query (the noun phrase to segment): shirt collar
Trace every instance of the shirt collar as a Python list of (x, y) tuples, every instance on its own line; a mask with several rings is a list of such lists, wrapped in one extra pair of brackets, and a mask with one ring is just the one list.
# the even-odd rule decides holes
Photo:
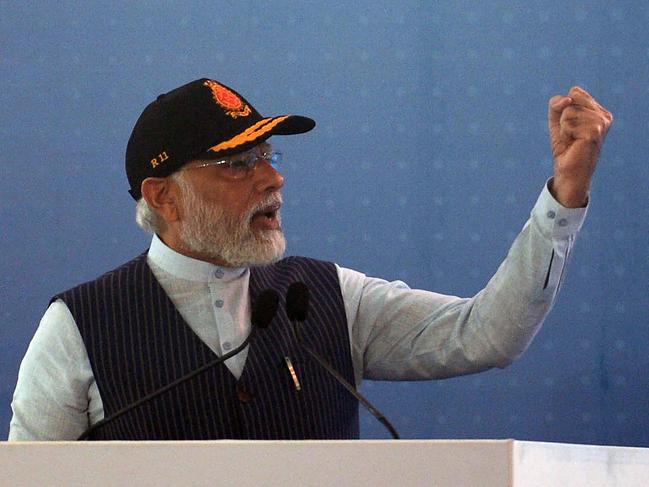
[(168, 273), (182, 279), (200, 282), (226, 282), (239, 278), (245, 273), (249, 271), (246, 267), (228, 267), (218, 266), (211, 263), (189, 257), (179, 253), (169, 247), (156, 235), (154, 235), (148, 253), (148, 260)]

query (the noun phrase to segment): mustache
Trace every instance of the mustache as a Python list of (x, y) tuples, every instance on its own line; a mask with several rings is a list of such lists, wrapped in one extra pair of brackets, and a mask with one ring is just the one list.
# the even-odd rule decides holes
[(283, 203), (283, 195), (279, 192), (275, 192), (270, 194), (262, 200), (249, 209), (246, 214), (246, 220), (251, 221), (254, 215), (260, 212), (266, 211), (271, 208), (277, 208), (277, 214), (280, 210), (279, 207), (281, 207)]

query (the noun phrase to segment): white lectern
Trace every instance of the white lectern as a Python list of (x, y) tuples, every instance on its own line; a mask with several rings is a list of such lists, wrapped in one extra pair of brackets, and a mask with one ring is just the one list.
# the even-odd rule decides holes
[(649, 486), (649, 449), (639, 448), (578, 445), (501, 440), (428, 441), (424, 440), (376, 441), (356, 441), (229, 441), (189, 442), (44, 442), (0, 443), (0, 485), (15, 486), (225, 486), (325, 486), (329, 487), (362, 486), (475, 486), (479, 487), (584, 486)]

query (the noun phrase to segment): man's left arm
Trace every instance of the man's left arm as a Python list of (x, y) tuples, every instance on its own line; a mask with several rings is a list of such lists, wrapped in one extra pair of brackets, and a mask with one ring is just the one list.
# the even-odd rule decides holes
[(548, 181), (522, 230), (516, 238), (503, 262), (484, 288), (473, 297), (467, 298), (414, 289), (399, 281), (390, 282), (344, 268), (339, 268), (339, 276), (346, 309), (351, 340), (351, 348), (357, 384), (363, 379), (394, 380), (439, 379), (478, 372), (493, 367), (505, 367), (523, 353), (533, 339), (552, 306), (565, 275), (565, 267), (586, 212), (586, 208), (565, 208), (554, 199), (548, 188)]
[(471, 299), (411, 289), (401, 282), (390, 282), (368, 277), (348, 269), (338, 268), (350, 329), (351, 344), (357, 383), (364, 377), (374, 379), (411, 379), (440, 378), (476, 372), (495, 366), (502, 367), (510, 363), (525, 350), (539, 329), (554, 300), (563, 278), (566, 264), (577, 233), (583, 222), (590, 184), (601, 145), (612, 120), (612, 116), (580, 88), (573, 88), (567, 97), (553, 97), (550, 101), (549, 119), (550, 133), (555, 161), (555, 175), (546, 185), (533, 210), (530, 218), (513, 244), (506, 259), (484, 289)]

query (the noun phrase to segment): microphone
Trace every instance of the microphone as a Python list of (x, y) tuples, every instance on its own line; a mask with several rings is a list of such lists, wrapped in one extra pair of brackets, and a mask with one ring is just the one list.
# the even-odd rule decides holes
[(251, 315), (251, 321), (252, 327), (251, 334), (257, 329), (263, 329), (268, 328), (276, 314), (279, 304), (279, 295), (274, 289), (266, 289), (259, 294), (252, 308)]
[(303, 282), (294, 282), (288, 287), (286, 298), (286, 309), (288, 318), (294, 323), (295, 334), (299, 343), (310, 356), (319, 364), (341, 385), (363, 405), (377, 420), (383, 424), (395, 440), (400, 438), (397, 431), (385, 416), (362, 395), (341, 375), (317, 353), (313, 350), (304, 342), (301, 323), (306, 320), (309, 303), (309, 289)]
[(303, 322), (306, 320), (309, 303), (310, 293), (308, 287), (302, 282), (294, 282), (288, 288), (286, 296), (286, 310), (289, 320), (294, 323), (294, 331), (300, 345), (304, 346), (303, 342), (302, 327), (297, 324)]
[(245, 349), (256, 334), (258, 329), (264, 329), (269, 326), (276, 314), (278, 308), (279, 296), (275, 290), (268, 289), (261, 292), (258, 296), (251, 310), (251, 320), (252, 328), (250, 333), (239, 346), (227, 353), (214, 359), (195, 370), (177, 379), (157, 390), (128, 405), (93, 425), (84, 432), (76, 441), (88, 440), (91, 434), (95, 431), (125, 414), (157, 397), (219, 364), (224, 362)]

